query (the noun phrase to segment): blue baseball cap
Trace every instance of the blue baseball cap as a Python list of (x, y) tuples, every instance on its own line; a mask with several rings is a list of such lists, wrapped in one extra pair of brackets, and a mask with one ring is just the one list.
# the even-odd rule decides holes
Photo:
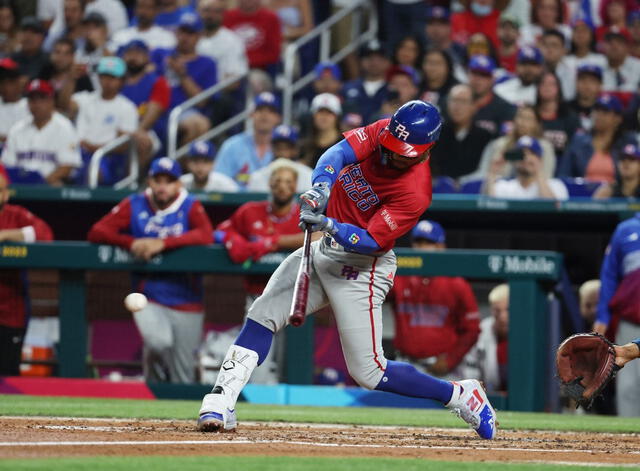
[(316, 78), (320, 78), (324, 73), (328, 71), (334, 79), (338, 80), (342, 80), (342, 74), (340, 69), (338, 65), (331, 62), (321, 62), (315, 66), (314, 71)]
[(181, 168), (178, 162), (168, 157), (161, 157), (154, 160), (151, 164), (148, 174), (151, 177), (162, 174), (168, 175), (176, 179), (178, 179), (182, 174)]
[(273, 133), (272, 131), (271, 141), (285, 141), (289, 142), (293, 144), (297, 143), (298, 139), (298, 134), (294, 127), (282, 124), (274, 128)]
[(541, 52), (538, 48), (529, 46), (525, 46), (520, 49), (517, 54), (517, 63), (531, 63), (542, 64), (544, 61), (543, 56)]
[(445, 243), (446, 237), (443, 227), (437, 222), (430, 220), (422, 220), (412, 229), (411, 236), (412, 239), (425, 239), (437, 243)]
[(597, 100), (594, 106), (595, 109), (599, 109), (607, 111), (611, 111), (619, 114), (623, 114), (623, 107), (621, 102), (615, 95), (609, 94), (602, 94)]
[(120, 78), (124, 76), (126, 71), (126, 66), (124, 62), (121, 58), (113, 56), (108, 56), (100, 59), (97, 68), (97, 75), (108, 75)]
[(447, 8), (440, 6), (434, 6), (428, 9), (427, 14), (426, 21), (437, 21), (448, 22), (450, 17), (450, 12)]
[(540, 143), (536, 138), (529, 136), (523, 136), (518, 139), (516, 146), (520, 149), (527, 149), (529, 150), (541, 158), (543, 152)]
[(208, 141), (203, 140), (199, 140), (193, 142), (190, 146), (187, 155), (189, 157), (199, 157), (204, 158), (208, 160), (214, 160), (216, 155), (216, 149), (214, 145)]
[(134, 39), (120, 47), (119, 51), (119, 55), (122, 55), (131, 49), (139, 49), (144, 51), (148, 53), (149, 49), (148, 45), (141, 39)]
[(177, 26), (178, 30), (179, 29), (187, 30), (193, 33), (197, 33), (202, 31), (204, 29), (204, 25), (199, 15), (196, 13), (189, 11), (182, 14), (179, 18)]
[(495, 63), (491, 57), (484, 55), (473, 55), (469, 61), (468, 69), (473, 72), (485, 75), (492, 75), (495, 69)]
[(638, 160), (640, 160), (640, 147), (632, 143), (625, 145), (620, 154), (624, 157), (628, 156), (634, 158)]
[(262, 107), (260, 106), (265, 106), (269, 107), (273, 109), (280, 114), (280, 100), (276, 95), (271, 92), (265, 91), (256, 96), (254, 102), (255, 108)]
[(603, 76), (603, 71), (601, 67), (597, 65), (593, 64), (583, 64), (578, 67), (577, 72), (577, 76), (584, 75), (591, 75), (597, 78), (602, 82)]

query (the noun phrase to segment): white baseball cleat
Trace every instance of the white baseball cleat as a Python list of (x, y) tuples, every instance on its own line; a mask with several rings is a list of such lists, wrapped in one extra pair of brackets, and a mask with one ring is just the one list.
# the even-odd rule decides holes
[(235, 412), (235, 408), (231, 409), (228, 407), (227, 400), (224, 394), (216, 393), (211, 393), (204, 396), (197, 424), (199, 430), (203, 432), (225, 432), (234, 431), (237, 426), (237, 421)]
[(478, 380), (470, 379), (451, 383), (455, 386), (452, 398), (446, 407), (465, 421), (477, 432), (479, 436), (485, 439), (493, 439), (496, 434), (497, 418), (496, 413), (491, 405), (481, 384)]

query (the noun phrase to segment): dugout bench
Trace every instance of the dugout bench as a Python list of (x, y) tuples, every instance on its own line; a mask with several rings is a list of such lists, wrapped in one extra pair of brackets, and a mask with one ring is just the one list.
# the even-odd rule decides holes
[[(561, 253), (539, 251), (454, 250), (432, 253), (416, 252), (410, 249), (397, 248), (396, 252), (398, 260), (398, 275), (440, 275), (499, 281), (506, 280), (510, 287), (509, 376), (509, 393), (501, 408), (523, 411), (541, 411), (545, 408), (546, 385), (553, 372), (548, 371), (550, 318), (546, 293), (561, 276), (563, 260)], [(148, 263), (135, 260), (128, 251), (108, 245), (96, 245), (83, 242), (55, 242), (32, 244), (0, 244), (0, 269), (58, 269), (60, 274), (59, 298), (60, 340), (58, 352), (59, 374), (63, 377), (85, 377), (87, 373), (87, 331), (85, 285), (85, 270), (105, 270), (155, 272), (211, 272), (239, 275), (272, 273), (286, 255), (281, 253), (270, 254), (250, 266), (233, 264), (223, 248), (217, 246), (203, 247), (186, 247), (156, 256)], [(287, 327), (286, 335), (287, 345), (286, 376), (289, 383), (310, 384), (313, 370), (313, 321), (309, 318), (302, 328)]]

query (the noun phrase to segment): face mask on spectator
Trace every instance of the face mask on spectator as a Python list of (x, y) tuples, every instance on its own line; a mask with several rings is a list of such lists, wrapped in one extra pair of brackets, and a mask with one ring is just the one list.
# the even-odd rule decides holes
[(476, 2), (472, 2), (471, 5), (471, 9), (474, 14), (481, 17), (487, 16), (491, 13), (492, 9), (492, 5), (488, 5), (480, 4)]

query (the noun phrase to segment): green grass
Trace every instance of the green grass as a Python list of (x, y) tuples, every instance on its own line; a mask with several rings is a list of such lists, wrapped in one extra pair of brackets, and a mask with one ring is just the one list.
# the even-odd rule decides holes
[[(114, 471), (148, 471), (175, 470), (186, 471), (224, 469), (248, 471), (327, 471), (368, 471), (373, 470), (396, 471), (409, 471), (431, 469), (442, 471), (476, 471), (480, 470), (511, 471), (593, 471), (594, 467), (541, 464), (516, 464), (498, 463), (448, 462), (414, 459), (370, 458), (269, 457), (259, 456), (245, 457), (233, 456), (224, 457), (115, 457), (51, 459), (15, 460), (0, 460), (0, 470), (25, 471), (43, 470), (54, 471), (101, 471), (105, 470)], [(603, 471), (620, 470), (618, 466), (596, 468)]]
[[(0, 415), (19, 415), (138, 418), (179, 419), (194, 420), (200, 405), (198, 401), (166, 400), (135, 400), (46, 397), (19, 395), (0, 395)], [(375, 408), (303, 407), (297, 406), (279, 406), (239, 403), (237, 409), (240, 421), (303, 422), (368, 425), (386, 425), (466, 428), (461, 420), (444, 410)], [(613, 432), (637, 432), (640, 428), (640, 419), (603, 416), (507, 412), (498, 412), (501, 429)]]

